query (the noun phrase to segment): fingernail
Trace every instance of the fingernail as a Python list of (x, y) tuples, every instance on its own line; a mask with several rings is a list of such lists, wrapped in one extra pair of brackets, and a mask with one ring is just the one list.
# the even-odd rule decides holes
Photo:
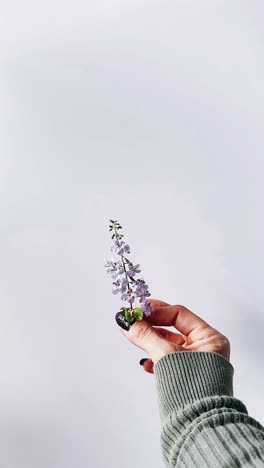
[(119, 326), (127, 331), (129, 331), (129, 330), (134, 323), (136, 322), (135, 318), (133, 322), (128, 322), (125, 318), (125, 313), (123, 312), (118, 312), (115, 316), (116, 321)]
[(149, 359), (146, 358), (144, 358), (140, 360), (139, 364), (141, 365), (145, 364), (143, 363)]

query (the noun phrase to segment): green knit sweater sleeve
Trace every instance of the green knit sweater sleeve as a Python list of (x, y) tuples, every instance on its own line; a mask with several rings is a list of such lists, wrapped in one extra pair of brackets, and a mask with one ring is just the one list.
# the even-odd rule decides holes
[(186, 468), (253, 467), (257, 468), (264, 467), (264, 429), (256, 420), (249, 416), (246, 408), (240, 400), (233, 397), (233, 367), (224, 357), (212, 352), (182, 352), (168, 354), (160, 359), (154, 366), (154, 373), (158, 398), (161, 421), (161, 437), (162, 457), (165, 465), (169, 467)]

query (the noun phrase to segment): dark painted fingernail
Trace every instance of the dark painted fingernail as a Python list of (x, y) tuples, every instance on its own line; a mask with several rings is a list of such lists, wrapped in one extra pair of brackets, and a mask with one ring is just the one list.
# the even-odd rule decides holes
[(149, 360), (146, 358), (144, 358), (140, 360), (139, 364), (142, 365), (146, 362), (145, 361)]
[(128, 322), (125, 317), (125, 313), (123, 312), (118, 312), (115, 316), (116, 321), (119, 326), (127, 331), (129, 331), (129, 330), (134, 323), (136, 322), (135, 318), (133, 322)]

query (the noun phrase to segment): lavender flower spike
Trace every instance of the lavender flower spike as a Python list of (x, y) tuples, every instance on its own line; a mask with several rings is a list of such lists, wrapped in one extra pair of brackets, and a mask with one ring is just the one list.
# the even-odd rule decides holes
[[(118, 255), (118, 260), (113, 259), (105, 260), (105, 268), (107, 273), (110, 274), (113, 280), (113, 295), (121, 294), (121, 301), (127, 301), (131, 307), (122, 307), (121, 310), (125, 312), (125, 316), (127, 321), (141, 320), (143, 315), (148, 316), (155, 310), (150, 304), (149, 300), (147, 299), (150, 295), (148, 287), (143, 278), (136, 279), (137, 274), (141, 273), (140, 264), (134, 264), (127, 258), (127, 254), (130, 254), (130, 247), (121, 239), (125, 236), (119, 232), (122, 227), (116, 220), (110, 220), (109, 231), (112, 231), (112, 239), (114, 242), (111, 248), (111, 253)], [(135, 304), (136, 300), (138, 300), (139, 304)]]

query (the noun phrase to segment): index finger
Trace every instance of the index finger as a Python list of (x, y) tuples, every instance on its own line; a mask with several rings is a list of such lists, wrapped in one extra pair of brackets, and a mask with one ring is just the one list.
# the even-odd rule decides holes
[(155, 307), (155, 301), (149, 301), (154, 308), (154, 312), (149, 316), (145, 319), (152, 325), (163, 326), (173, 326), (181, 333), (187, 336), (195, 329), (202, 326), (209, 326), (208, 323), (203, 320), (198, 316), (185, 307), (181, 305), (163, 306), (159, 306)]
[(168, 303), (158, 299), (149, 299), (149, 303), (150, 302), (152, 307), (157, 308), (166, 306), (170, 306), (172, 305)]

